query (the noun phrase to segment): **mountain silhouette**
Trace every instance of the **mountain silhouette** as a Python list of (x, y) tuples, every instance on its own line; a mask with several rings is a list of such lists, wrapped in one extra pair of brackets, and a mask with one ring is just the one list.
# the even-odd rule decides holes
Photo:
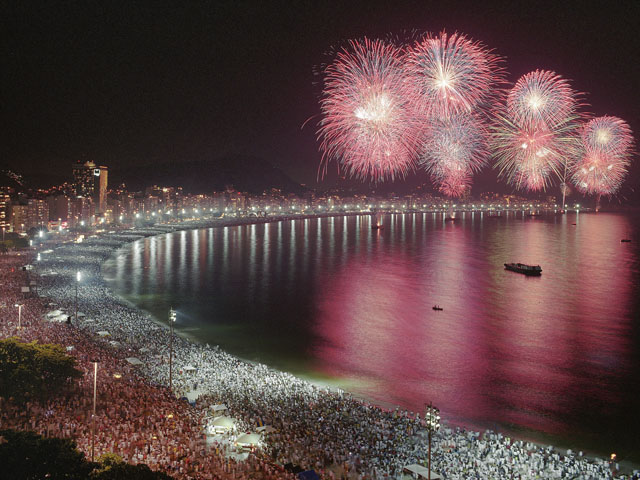
[(256, 194), (275, 187), (286, 193), (303, 194), (306, 188), (295, 182), (279, 169), (267, 161), (254, 156), (242, 155), (231, 155), (208, 160), (201, 160), (182, 162), (174, 162), (155, 165), (120, 169), (109, 172), (109, 182), (110, 188), (124, 182), (130, 191), (140, 190), (153, 185), (163, 186), (183, 187), (184, 191), (194, 193), (209, 193), (223, 190), (228, 186), (232, 186), (237, 190)]

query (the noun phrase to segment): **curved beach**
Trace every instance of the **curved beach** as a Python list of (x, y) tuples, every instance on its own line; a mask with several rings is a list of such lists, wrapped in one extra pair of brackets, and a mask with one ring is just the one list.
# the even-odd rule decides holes
[[(315, 469), (327, 477), (346, 471), (368, 478), (397, 478), (407, 465), (424, 463), (427, 452), (426, 434), (418, 416), (411, 412), (384, 409), (340, 391), (313, 384), (259, 364), (247, 363), (208, 345), (201, 345), (181, 337), (175, 337), (173, 386), (177, 396), (199, 397), (195, 407), (200, 413), (201, 429), (207, 429), (204, 414), (209, 405), (225, 403), (241, 432), (255, 429), (258, 424), (268, 424), (276, 429), (265, 441), (264, 455), (279, 464), (291, 463)], [(101, 274), (101, 266), (119, 246), (144, 237), (174, 231), (186, 226), (182, 225), (115, 232), (88, 239), (84, 243), (63, 245), (43, 256), (38, 268), (40, 294), (51, 299), (67, 311), (74, 311), (75, 271), (83, 271), (83, 279), (78, 288), (78, 309), (84, 314), (77, 321), (81, 331), (110, 347), (117, 356), (126, 351), (128, 357), (136, 357), (143, 363), (138, 370), (153, 384), (166, 386), (169, 382), (168, 352), (169, 338), (168, 328), (116, 296), (107, 287)], [(610, 463), (606, 460), (590, 459), (572, 452), (562, 455), (550, 448), (523, 441), (515, 441), (495, 432), (478, 433), (444, 427), (433, 438), (433, 470), (448, 478), (495, 478), (516, 474), (524, 478), (531, 478), (553, 472), (563, 478), (606, 478), (611, 475)], [(191, 224), (186, 227), (228, 226), (245, 222), (219, 222), (215, 225)], [(185, 373), (195, 367), (195, 376)]]

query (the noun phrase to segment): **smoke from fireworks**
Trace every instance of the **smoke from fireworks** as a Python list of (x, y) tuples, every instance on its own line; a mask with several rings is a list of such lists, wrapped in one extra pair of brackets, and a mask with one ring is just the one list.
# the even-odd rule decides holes
[(582, 130), (581, 135), (583, 154), (573, 173), (573, 180), (577, 188), (583, 193), (601, 195), (610, 195), (615, 193), (620, 187), (626, 175), (630, 160), (633, 143), (633, 137), (632, 132), (628, 124), (619, 118), (611, 116), (604, 116), (593, 119), (586, 124)]
[(514, 87), (508, 92), (506, 105), (497, 117), (492, 138), (492, 145), (499, 175), (518, 188), (536, 191), (545, 189), (552, 180), (553, 176), (563, 177), (565, 169), (578, 157), (579, 143), (577, 136), (578, 122), (576, 93), (569, 87), (568, 82), (553, 72), (536, 70), (520, 78)]
[(318, 134), (324, 161), (337, 160), (354, 176), (379, 180), (405, 175), (415, 158), (413, 131), (410, 127), (409, 97), (406, 93), (406, 85), (398, 48), (382, 41), (366, 39), (362, 42), (351, 41), (348, 49), (343, 49), (338, 55), (335, 62), (326, 69), (325, 84), (321, 106), (323, 117)]

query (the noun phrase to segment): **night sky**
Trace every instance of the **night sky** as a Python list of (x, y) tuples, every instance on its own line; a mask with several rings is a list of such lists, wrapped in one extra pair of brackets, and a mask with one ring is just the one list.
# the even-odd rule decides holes
[[(510, 81), (536, 68), (551, 69), (572, 80), (574, 89), (587, 93), (588, 110), (598, 115), (611, 114), (625, 119), (640, 139), (639, 42), (640, 5), (639, 1), (521, 2), (420, 2), (312, 2), (308, 1), (150, 2), (3, 2), (0, 8), (1, 59), (0, 86), (2, 117), (0, 148), (2, 163), (18, 171), (70, 174), (72, 161), (90, 159), (114, 169), (160, 162), (212, 159), (230, 153), (254, 154), (273, 162), (297, 181), (314, 185), (320, 157), (316, 140), (320, 78), (313, 72), (330, 57), (327, 52), (351, 38), (411, 35), (411, 31), (458, 31), (484, 43), (506, 58)], [(625, 188), (628, 192), (639, 180), (640, 160), (637, 156)], [(496, 188), (495, 172), (480, 175), (485, 188)]]

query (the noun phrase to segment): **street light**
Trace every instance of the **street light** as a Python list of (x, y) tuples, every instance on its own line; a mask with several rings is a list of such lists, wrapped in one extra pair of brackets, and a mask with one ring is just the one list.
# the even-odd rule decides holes
[(21, 312), (24, 305), (22, 304), (15, 304), (15, 308), (16, 306), (18, 309), (18, 328), (17, 326), (18, 332), (19, 332), (21, 328)]
[(428, 433), (428, 480), (431, 480), (431, 440), (432, 432), (439, 430), (440, 426), (440, 414), (439, 409), (433, 406), (431, 402), (429, 404), (425, 404), (425, 423)]
[(169, 375), (170, 391), (173, 392), (172, 387), (172, 358), (173, 350), (172, 346), (173, 340), (173, 325), (176, 320), (177, 316), (176, 311), (172, 308), (170, 308), (169, 313), (170, 335), (170, 363), (169, 367), (170, 367)]
[(94, 365), (94, 379), (93, 402), (92, 427), (92, 432), (91, 455), (91, 462), (95, 461), (94, 460), (95, 448), (95, 422), (96, 410), (97, 388), (97, 372), (98, 360), (91, 360)]
[(81, 280), (81, 272), (77, 270), (76, 274), (75, 293), (75, 320), (77, 326), (78, 316), (78, 285)]

